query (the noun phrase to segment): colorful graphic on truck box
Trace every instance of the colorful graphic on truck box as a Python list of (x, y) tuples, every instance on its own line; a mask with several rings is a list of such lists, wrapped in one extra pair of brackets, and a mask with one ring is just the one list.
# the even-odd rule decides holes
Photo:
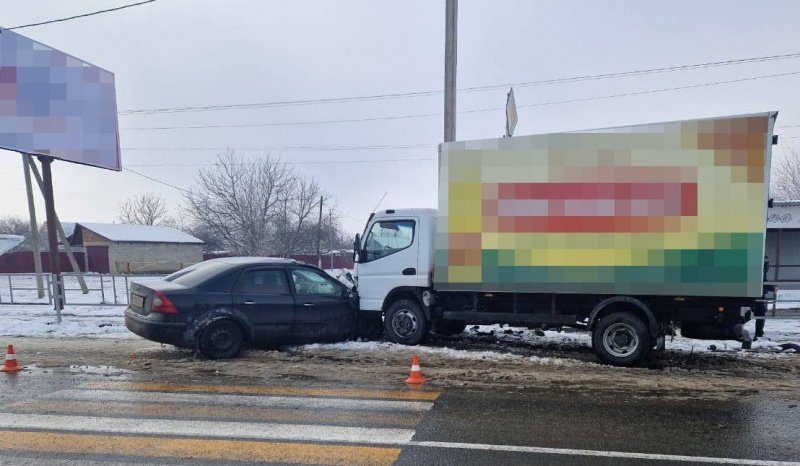
[(702, 296), (761, 296), (769, 160), (775, 113), (753, 115), (662, 123), (569, 133), (562, 133), (442, 144), (440, 151), (439, 204), (434, 279), (439, 290)]

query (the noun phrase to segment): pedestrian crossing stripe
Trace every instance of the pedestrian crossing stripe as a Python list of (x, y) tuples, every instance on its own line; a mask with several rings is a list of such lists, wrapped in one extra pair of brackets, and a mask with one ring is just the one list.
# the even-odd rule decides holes
[(178, 458), (200, 460), (241, 461), (253, 463), (260, 462), (275, 462), (297, 464), (380, 466), (394, 464), (401, 452), (401, 448), (300, 443), (287, 443), (199, 438), (162, 438), (146, 436), (117, 436), (52, 432), (10, 431), (0, 431), (0, 451), (15, 451), (45, 453), (144, 456), (154, 458)]
[(142, 435), (201, 437), (229, 439), (264, 440), (283, 440), (303, 442), (330, 442), (389, 445), (410, 442), (415, 432), (410, 429), (307, 424), (255, 423), (226, 421), (194, 420), (190, 421), (158, 418), (130, 418), (20, 413), (7, 413), (0, 414), (0, 429), (35, 430), (48, 430), (66, 432), (100, 433)]
[(364, 389), (332, 388), (294, 387), (243, 385), (180, 384), (155, 383), (151, 382), (136, 382), (104, 381), (86, 383), (82, 387), (97, 389), (109, 389), (132, 390), (144, 392), (153, 391), (213, 393), (220, 393), (248, 395), (301, 396), (347, 398), (369, 398), (389, 400), (436, 401), (441, 393), (435, 391), (413, 390), (386, 390)]
[(292, 397), (194, 393), (158, 392), (148, 392), (144, 393), (124, 390), (89, 390), (68, 389), (41, 396), (46, 399), (63, 399), (85, 401), (124, 402), (146, 402), (162, 404), (173, 403), (212, 405), (227, 405), (261, 407), (346, 410), (403, 411), (412, 412), (423, 412), (431, 409), (434, 403), (415, 401), (342, 398)]
[(208, 418), (254, 422), (288, 422), (334, 424), (339, 425), (385, 426), (412, 428), (422, 420), (422, 413), (345, 411), (306, 410), (287, 408), (262, 408), (235, 406), (213, 406), (170, 404), (167, 412), (163, 404), (151, 403), (138, 403), (86, 401), (79, 401), (62, 399), (50, 401), (41, 400), (16, 402), (8, 406), (11, 411), (18, 412), (56, 414), (85, 414), (100, 413), (106, 416), (168, 417), (172, 419), (197, 419)]

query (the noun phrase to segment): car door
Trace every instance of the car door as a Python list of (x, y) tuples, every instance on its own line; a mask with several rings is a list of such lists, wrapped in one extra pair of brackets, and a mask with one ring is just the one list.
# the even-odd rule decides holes
[(294, 332), (298, 342), (333, 341), (345, 339), (350, 335), (351, 328), (355, 320), (355, 305), (346, 287), (322, 271), (304, 267), (292, 268), (290, 272), (295, 296), (295, 319)]
[(235, 309), (243, 313), (254, 327), (253, 332), (254, 344), (277, 344), (290, 340), (293, 329), (294, 313), (294, 299), (291, 292), (285, 268), (276, 267), (268, 268), (261, 267), (245, 269), (241, 274), (232, 291), (232, 303)]

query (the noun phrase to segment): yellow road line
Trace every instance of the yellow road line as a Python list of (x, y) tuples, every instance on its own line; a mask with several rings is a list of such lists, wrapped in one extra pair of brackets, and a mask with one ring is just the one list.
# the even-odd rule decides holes
[(287, 443), (229, 440), (171, 438), (161, 438), (138, 436), (115, 436), (16, 431), (0, 431), (0, 450), (9, 451), (133, 456), (142, 457), (175, 458), (231, 461), (291, 463), (329, 465), (391, 465), (398, 457), (402, 449), (299, 443)]
[(412, 391), (356, 389), (283, 387), (236, 385), (173, 384), (145, 382), (127, 382), (105, 381), (103, 382), (92, 382), (82, 385), (86, 388), (135, 390), (140, 391), (198, 392), (257, 395), (276, 395), (355, 398), (367, 398), (399, 400), (435, 401), (441, 393), (430, 391)]
[(368, 426), (414, 427), (422, 420), (422, 414), (342, 411), (329, 411), (229, 406), (219, 407), (196, 405), (170, 405), (146, 403), (112, 403), (66, 400), (56, 401), (39, 400), (13, 403), (7, 407), (11, 412), (59, 414), (104, 415), (102, 416), (117, 415), (143, 417), (164, 416), (168, 415), (170, 419), (229, 419), (239, 421), (267, 421), (310, 422), (321, 424), (342, 424)]

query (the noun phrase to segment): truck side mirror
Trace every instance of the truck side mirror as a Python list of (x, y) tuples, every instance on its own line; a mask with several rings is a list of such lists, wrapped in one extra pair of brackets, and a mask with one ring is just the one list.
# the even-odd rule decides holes
[(353, 262), (355, 263), (359, 263), (360, 256), (359, 251), (360, 253), (360, 235), (357, 233), (355, 236), (353, 247)]

